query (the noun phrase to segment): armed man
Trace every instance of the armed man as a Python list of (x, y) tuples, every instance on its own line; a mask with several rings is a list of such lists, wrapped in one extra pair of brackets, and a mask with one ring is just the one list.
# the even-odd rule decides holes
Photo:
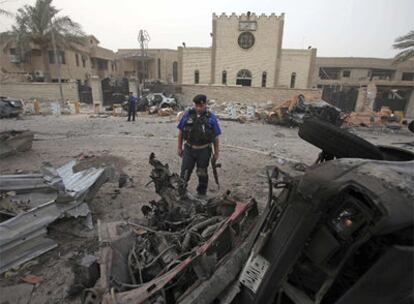
[(178, 146), (177, 153), (182, 158), (181, 177), (188, 182), (195, 166), (197, 166), (196, 173), (198, 177), (198, 183), (197, 192), (199, 196), (205, 196), (208, 188), (208, 171), (207, 171), (212, 153), (213, 160), (217, 161), (219, 157), (219, 136), (221, 132), (217, 117), (206, 107), (207, 99), (206, 95), (198, 95), (193, 98), (194, 107), (184, 113), (177, 127), (179, 129), (178, 140)]

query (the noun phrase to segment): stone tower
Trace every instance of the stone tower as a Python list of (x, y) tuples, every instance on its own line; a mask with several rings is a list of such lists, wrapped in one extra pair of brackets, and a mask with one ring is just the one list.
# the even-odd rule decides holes
[(284, 14), (278, 16), (274, 14), (268, 15), (263, 14), (259, 16), (249, 12), (246, 14), (239, 15), (233, 14), (229, 15), (223, 14), (219, 16), (213, 14), (212, 29), (213, 40), (211, 54), (211, 84), (242, 85), (257, 87), (276, 87), (278, 79), (281, 60), (281, 49), (283, 33), (284, 18)]

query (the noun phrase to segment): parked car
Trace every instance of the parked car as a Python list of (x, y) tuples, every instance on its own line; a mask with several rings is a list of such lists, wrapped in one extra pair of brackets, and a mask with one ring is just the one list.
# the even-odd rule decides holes
[(9, 97), (1, 96), (0, 97), (0, 118), (5, 118), (16, 117), (22, 113), (23, 111), (23, 104), (22, 100), (17, 99)]

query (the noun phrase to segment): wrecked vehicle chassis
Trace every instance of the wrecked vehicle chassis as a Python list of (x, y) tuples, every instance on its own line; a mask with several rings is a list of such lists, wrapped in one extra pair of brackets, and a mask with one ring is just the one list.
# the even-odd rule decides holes
[[(247, 256), (247, 251), (243, 252), (242, 258), (238, 257), (238, 252), (243, 246), (243, 235), (237, 233), (238, 227), (245, 218), (252, 206), (248, 204), (238, 203), (234, 212), (222, 225), (206, 243), (187, 254), (181, 254), (181, 259), (168, 261), (169, 263), (161, 275), (143, 284), (124, 283), (120, 280), (129, 282), (128, 253), (134, 245), (134, 237), (137, 231), (128, 229), (128, 224), (124, 222), (113, 223), (101, 226), (100, 231), (101, 242), (108, 244), (101, 249), (101, 279), (97, 287), (84, 291), (83, 303), (103, 303), (107, 304), (138, 303), (209, 303), (214, 300), (219, 292), (215, 290), (209, 295), (208, 289), (212, 284), (217, 288), (226, 288), (222, 281), (214, 282), (214, 273), (223, 265), (228, 268), (227, 262), (231, 259), (237, 264), (233, 268), (234, 276), (239, 272)], [(196, 288), (202, 289), (205, 294), (206, 299), (203, 301), (197, 297), (201, 291)], [(103, 294), (102, 301), (91, 301), (99, 297), (105, 289), (111, 292)], [(139, 233), (151, 233), (142, 228)], [(166, 248), (160, 255), (164, 255), (170, 248)], [(130, 288), (134, 289), (118, 292), (114, 291)], [(205, 283), (208, 278), (211, 284)], [(118, 231), (124, 232), (118, 235)], [(179, 281), (184, 278), (182, 283)]]
[(272, 188), (284, 188), (279, 196), (272, 195), (263, 215), (265, 223), (255, 237), (255, 243), (248, 261), (240, 277), (242, 288), (236, 299), (236, 303), (277, 303), (281, 304), (302, 303), (411, 303), (414, 299), (412, 294), (414, 262), (413, 232), (414, 216), (414, 161), (382, 161), (359, 159), (335, 159), (309, 168), (303, 176), (292, 178), (288, 177), (277, 170), (273, 173)]
[(254, 200), (246, 204), (235, 201), (228, 192), (221, 196), (205, 200), (194, 198), (183, 187), (183, 180), (169, 170), (168, 165), (161, 164), (152, 153), (149, 163), (154, 167), (150, 176), (161, 199), (157, 201), (152, 201), (141, 208), (145, 218), (132, 220), (98, 224), (98, 233), (101, 246), (100, 253), (100, 278), (94, 288), (83, 291), (82, 304), (101, 303), (110, 304), (135, 303), (211, 303), (239, 273), (248, 256), (250, 242), (246, 239), (254, 226), (254, 220), (258, 214), (257, 205)]

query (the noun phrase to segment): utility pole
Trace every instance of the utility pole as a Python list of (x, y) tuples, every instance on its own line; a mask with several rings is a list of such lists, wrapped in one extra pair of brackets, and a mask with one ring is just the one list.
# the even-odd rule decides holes
[[(143, 85), (142, 87), (144, 90), (145, 86), (145, 81), (148, 71), (147, 72), (146, 57), (147, 56), (146, 51), (148, 47), (148, 42), (150, 41), (150, 37), (147, 31), (141, 29), (139, 32), (138, 36), (138, 40), (140, 47), (141, 53), (140, 51), (141, 63), (141, 67), (143, 70), (142, 74), (141, 72), (142, 77), (140, 77), (140, 79)], [(138, 61), (137, 64), (137, 76), (139, 76), (138, 69)]]
[(61, 64), (59, 60), (57, 51), (53, 24), (52, 19), (50, 21), (51, 31), (52, 45), (54, 53), (55, 63), (56, 65), (57, 63), (57, 70), (58, 80), (60, 95), (60, 103), (62, 107), (64, 104), (64, 98), (62, 85), (61, 76)]

